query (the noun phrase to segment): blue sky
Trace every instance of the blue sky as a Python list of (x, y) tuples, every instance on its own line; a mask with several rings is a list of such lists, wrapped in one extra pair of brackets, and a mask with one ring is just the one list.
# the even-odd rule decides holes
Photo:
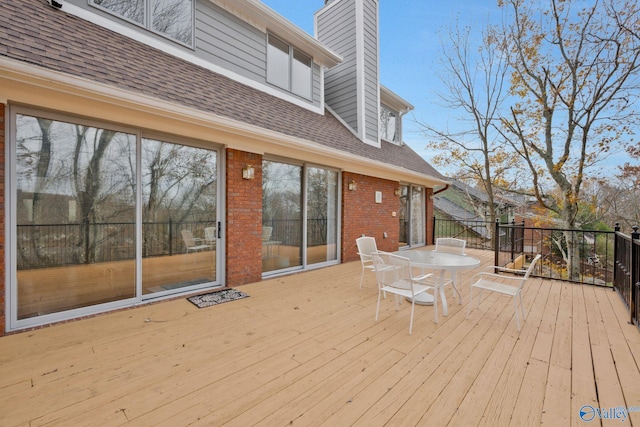
[[(419, 121), (430, 121), (441, 124), (448, 122), (454, 126), (455, 119), (449, 117), (438, 104), (439, 100), (436, 94), (440, 81), (438, 74), (438, 64), (440, 49), (440, 33), (446, 34), (450, 26), (458, 20), (461, 25), (469, 24), (476, 28), (484, 26), (491, 18), (499, 17), (500, 12), (495, 4), (495, 0), (379, 0), (381, 83), (414, 106), (413, 114)], [(313, 14), (324, 5), (324, 0), (261, 0), (269, 7), (311, 35), (315, 32)], [(404, 119), (404, 139), (415, 151), (426, 159), (430, 159), (429, 152), (425, 149), (426, 141), (419, 133), (410, 113)]]

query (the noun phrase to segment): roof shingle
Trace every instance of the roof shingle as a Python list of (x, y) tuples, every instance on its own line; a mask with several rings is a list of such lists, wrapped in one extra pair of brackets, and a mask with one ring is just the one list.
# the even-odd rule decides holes
[(338, 120), (329, 113), (320, 115), (149, 46), (48, 6), (45, 1), (4, 0), (0, 19), (0, 55), (56, 71), (88, 79), (132, 92), (138, 93), (253, 125), (294, 137), (310, 141), (351, 154), (401, 167), (439, 179), (446, 179), (407, 145), (400, 146), (383, 141), (380, 149), (362, 142)]

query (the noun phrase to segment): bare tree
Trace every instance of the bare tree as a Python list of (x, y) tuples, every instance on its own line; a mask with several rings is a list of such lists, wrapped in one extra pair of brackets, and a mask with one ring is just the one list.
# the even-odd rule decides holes
[[(634, 118), (632, 108), (638, 97), (638, 73), (640, 49), (637, 36), (630, 29), (637, 31), (639, 19), (634, 0), (596, 0), (592, 1), (554, 0), (539, 3), (520, 0), (500, 0), (499, 4), (512, 14), (512, 22), (505, 27), (500, 43), (512, 69), (511, 80), (511, 94), (516, 101), (503, 121), (507, 136), (513, 147), (526, 162), (533, 177), (533, 191), (539, 203), (557, 214), (567, 228), (575, 228), (585, 178), (588, 170), (604, 158), (614, 145), (630, 133)], [(578, 275), (578, 245), (574, 245), (568, 232), (566, 238), (569, 279)], [(554, 197), (555, 188), (559, 189), (559, 197)]]
[(504, 56), (495, 40), (496, 33), (491, 29), (485, 30), (476, 46), (472, 45), (473, 36), (470, 27), (456, 27), (447, 34), (448, 38), (442, 44), (442, 58), (444, 69), (441, 78), (444, 90), (439, 95), (445, 107), (460, 112), (460, 122), (463, 128), (451, 130), (426, 123), (419, 123), (425, 135), (434, 139), (429, 143), (429, 147), (441, 153), (433, 159), (436, 164), (457, 167), (457, 178), (467, 181), (471, 181), (478, 187), (482, 188), (488, 197), (488, 203), (482, 210), (486, 209), (492, 223), (498, 218), (495, 200), (497, 188), (508, 188), (513, 181), (517, 170), (514, 166), (516, 158), (508, 148), (504, 139), (494, 127), (500, 123), (500, 110), (506, 94), (505, 86), (508, 82), (508, 65)]

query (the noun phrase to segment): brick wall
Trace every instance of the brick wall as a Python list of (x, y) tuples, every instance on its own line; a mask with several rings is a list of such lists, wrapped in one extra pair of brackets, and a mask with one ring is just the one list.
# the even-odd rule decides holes
[(5, 284), (5, 266), (4, 262), (5, 256), (5, 229), (5, 201), (4, 197), (5, 191), (5, 160), (4, 156), (5, 150), (5, 105), (0, 103), (0, 261), (0, 336), (4, 335), (6, 322), (5, 307), (5, 297), (6, 293)]
[[(226, 180), (226, 285), (231, 286), (245, 284), (260, 281), (262, 276), (262, 155), (227, 149), (226, 156), (227, 163)], [(242, 178), (242, 169), (247, 165), (252, 165), (255, 171), (255, 179), (247, 180)]]
[[(342, 262), (359, 260), (355, 240), (364, 234), (375, 238), (379, 250), (388, 251), (398, 250), (399, 240), (399, 219), (398, 215), (400, 203), (399, 198), (394, 193), (399, 186), (398, 182), (390, 181), (352, 173), (344, 172), (342, 184), (343, 198), (342, 225)], [(379, 190), (382, 194), (382, 203), (375, 203), (375, 192)], [(349, 191), (349, 184), (353, 180), (357, 189)], [(394, 211), (397, 216), (392, 216)], [(383, 237), (386, 231), (387, 237)]]

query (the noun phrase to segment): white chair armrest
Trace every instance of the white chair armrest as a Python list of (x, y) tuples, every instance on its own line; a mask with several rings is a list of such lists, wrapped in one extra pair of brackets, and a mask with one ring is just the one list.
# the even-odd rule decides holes
[(431, 283), (426, 280), (428, 279), (436, 276), (432, 273), (427, 273), (429, 274), (426, 274), (416, 277), (413, 278), (414, 281), (425, 283)]
[(475, 283), (478, 279), (483, 279), (487, 278), (503, 280), (521, 281), (524, 278), (520, 277), (506, 276), (504, 275), (486, 272), (481, 272), (474, 274), (471, 278), (471, 284)]
[(504, 267), (496, 266), (487, 266), (489, 267), (485, 267), (485, 270), (493, 272), (493, 271), (498, 270), (501, 272), (516, 274), (525, 274), (527, 270), (516, 269), (512, 269)]

